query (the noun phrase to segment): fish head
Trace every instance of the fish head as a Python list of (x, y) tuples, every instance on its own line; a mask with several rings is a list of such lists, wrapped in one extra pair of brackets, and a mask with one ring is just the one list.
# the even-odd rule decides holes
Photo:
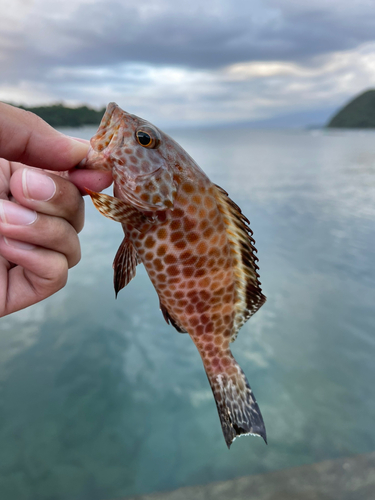
[(82, 167), (90, 169), (98, 169), (111, 171), (113, 176), (115, 196), (143, 211), (159, 211), (173, 208), (174, 201), (183, 170), (182, 163), (188, 164), (193, 161), (181, 147), (166, 134), (147, 121), (124, 111), (116, 103), (110, 103), (107, 108), (97, 132), (90, 141), (90, 149)]

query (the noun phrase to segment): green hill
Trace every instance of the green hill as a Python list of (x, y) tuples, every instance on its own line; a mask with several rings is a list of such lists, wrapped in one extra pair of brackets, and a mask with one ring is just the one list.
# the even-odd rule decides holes
[(53, 127), (77, 127), (85, 125), (99, 125), (105, 109), (97, 110), (84, 106), (74, 108), (66, 107), (61, 104), (55, 104), (57, 105), (34, 107), (17, 106), (20, 108), (34, 113), (39, 116)]
[(327, 127), (334, 128), (375, 128), (375, 90), (371, 89), (361, 94), (352, 100), (334, 115), (327, 125)]

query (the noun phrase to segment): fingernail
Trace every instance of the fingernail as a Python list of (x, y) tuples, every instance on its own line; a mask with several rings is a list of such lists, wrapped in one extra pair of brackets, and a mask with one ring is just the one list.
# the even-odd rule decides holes
[(22, 174), (22, 183), (24, 196), (29, 199), (37, 201), (49, 201), (54, 195), (56, 191), (56, 187), (55, 183), (52, 178), (46, 175), (37, 172), (36, 170), (25, 168)]
[(1, 222), (9, 224), (18, 225), (29, 225), (33, 223), (37, 218), (37, 212), (28, 209), (9, 201), (0, 200), (0, 218)]
[(71, 149), (73, 161), (73, 164), (78, 164), (86, 155), (88, 151), (90, 146), (89, 141), (84, 140), (76, 138), (70, 138), (71, 140)]
[(69, 138), (74, 140), (75, 141), (85, 144), (87, 148), (89, 145), (89, 140), (73, 136), (67, 135), (68, 138), (69, 136)]
[(31, 250), (35, 248), (37, 247), (33, 245), (28, 243), (8, 238), (7, 239), (4, 235), (3, 237), (4, 241), (8, 246), (23, 250)]

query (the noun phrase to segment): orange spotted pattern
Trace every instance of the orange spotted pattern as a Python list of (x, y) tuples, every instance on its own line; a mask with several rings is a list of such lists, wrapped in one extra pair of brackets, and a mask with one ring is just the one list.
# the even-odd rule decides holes
[(108, 107), (98, 131), (91, 141), (91, 148), (86, 160), (86, 168), (111, 169), (114, 180), (114, 197), (90, 192), (96, 207), (105, 215), (122, 223), (125, 237), (114, 262), (116, 293), (134, 277), (136, 264), (142, 261), (160, 298), (160, 305), (165, 318), (180, 332), (188, 332), (200, 353), (215, 399), (225, 439), (228, 447), (237, 436), (243, 434), (261, 435), (266, 441), (266, 433), (261, 413), (245, 376), (232, 355), (229, 347), (243, 323), (264, 303), (265, 299), (261, 291), (252, 234), (247, 220), (222, 189), (214, 185), (184, 150), (168, 136), (146, 121), (123, 111), (112, 102)]

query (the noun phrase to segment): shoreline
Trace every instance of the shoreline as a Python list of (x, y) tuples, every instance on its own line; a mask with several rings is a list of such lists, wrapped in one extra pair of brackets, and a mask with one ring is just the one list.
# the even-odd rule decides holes
[(118, 500), (257, 500), (373, 500), (375, 496), (375, 452), (358, 455), (349, 457), (324, 461), (309, 465), (305, 465), (283, 470), (250, 476), (198, 486), (183, 487), (173, 491), (148, 494), (122, 498)]

